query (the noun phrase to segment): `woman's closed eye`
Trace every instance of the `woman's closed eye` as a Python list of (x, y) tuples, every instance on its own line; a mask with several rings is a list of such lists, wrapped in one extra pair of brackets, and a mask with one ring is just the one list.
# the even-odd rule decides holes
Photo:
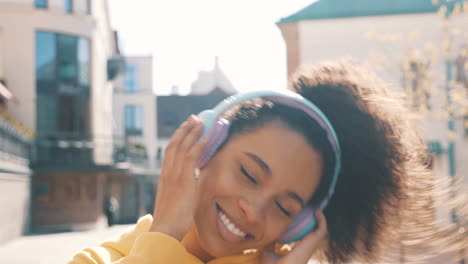
[(252, 182), (255, 184), (257, 184), (258, 183), (256, 179), (249, 173), (245, 167), (241, 165), (240, 168), (241, 171), (244, 175), (246, 177)]
[(275, 201), (276, 206), (280, 209), (278, 210), (281, 210), (282, 213), (289, 217), (291, 216), (291, 212), (290, 212), (281, 205), (282, 204), (277, 201)]
[[(258, 184), (258, 182), (249, 172), (245, 167), (241, 165), (240, 168), (240, 170), (245, 177), (251, 182), (255, 184)], [(280, 211), (285, 215), (289, 217), (292, 215), (290, 211), (288, 210), (277, 201), (275, 201), (275, 204)]]

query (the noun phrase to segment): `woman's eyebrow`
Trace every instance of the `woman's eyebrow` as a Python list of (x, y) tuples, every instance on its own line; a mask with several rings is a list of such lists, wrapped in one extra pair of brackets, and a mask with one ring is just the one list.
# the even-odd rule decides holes
[(304, 207), (305, 205), (304, 201), (296, 192), (292, 191), (288, 191), (288, 196), (289, 196), (293, 199), (300, 203), (301, 207)]
[(263, 171), (267, 176), (271, 177), (272, 173), (271, 174), (271, 170), (267, 163), (265, 161), (255, 154), (248, 152), (244, 152), (245, 156), (246, 155), (254, 161), (261, 167)]

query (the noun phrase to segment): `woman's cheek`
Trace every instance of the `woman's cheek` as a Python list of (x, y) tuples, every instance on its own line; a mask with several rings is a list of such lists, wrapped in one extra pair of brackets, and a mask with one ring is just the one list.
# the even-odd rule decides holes
[(225, 195), (232, 192), (237, 189), (238, 184), (235, 180), (235, 176), (232, 170), (222, 169), (221, 168), (225, 168), (228, 166), (218, 166), (220, 165), (207, 169), (203, 179), (201, 179), (201, 188), (202, 192), (215, 194), (221, 195)]
[(234, 173), (230, 172), (229, 173), (225, 172), (220, 178), (219, 176), (218, 186), (225, 194), (232, 193), (236, 193), (241, 190), (240, 189), (239, 182)]

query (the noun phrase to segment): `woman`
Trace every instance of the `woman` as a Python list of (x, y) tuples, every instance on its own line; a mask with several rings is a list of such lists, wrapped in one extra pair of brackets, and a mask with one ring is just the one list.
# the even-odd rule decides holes
[[(432, 186), (431, 178), (425, 169), (424, 145), (410, 126), (409, 115), (398, 98), (393, 95), (370, 73), (348, 62), (321, 65), (310, 73), (297, 75), (292, 83), (291, 89), (313, 103), (321, 110), (332, 125), (340, 144), (341, 168), (334, 194), (324, 211), (316, 210), (317, 228), (299, 241), (281, 248), (277, 241), (288, 226), (305, 205), (323, 200), (329, 190), (336, 161), (331, 141), (322, 127), (302, 111), (264, 99), (254, 99), (233, 107), (223, 116), (231, 123), (226, 139), (211, 159), (198, 171), (197, 162), (207, 142), (206, 138), (198, 139), (202, 133), (204, 123), (193, 115), (175, 132), (165, 153), (153, 217), (148, 215), (140, 219), (136, 226), (115, 240), (103, 243), (100, 247), (86, 249), (76, 254), (69, 263), (166, 263), (185, 264), (200, 263), (221, 264), (225, 263), (254, 264), (260, 263), (305, 264), (311, 256), (332, 263), (342, 263), (354, 260), (372, 261), (390, 259), (396, 254), (401, 260), (400, 241), (409, 242), (416, 241), (422, 236), (433, 242), (426, 229), (435, 228), (432, 204), (428, 196)], [(467, 240), (446, 231), (444, 243), (461, 245)], [(428, 200), (424, 207), (419, 202)]]

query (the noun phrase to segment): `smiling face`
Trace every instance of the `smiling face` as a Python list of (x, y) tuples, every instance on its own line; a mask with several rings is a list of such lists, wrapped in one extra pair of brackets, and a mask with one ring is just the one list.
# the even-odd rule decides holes
[(196, 239), (200, 247), (208, 254), (214, 257), (220, 257), (240, 253), (247, 249), (262, 249), (276, 240), (301, 210), (303, 205), (309, 201), (319, 184), (322, 171), (323, 164), (321, 155), (310, 146), (302, 135), (290, 129), (279, 121), (275, 121), (253, 131), (241, 133), (232, 137), (226, 144), (201, 171), (199, 199), (195, 215)]

